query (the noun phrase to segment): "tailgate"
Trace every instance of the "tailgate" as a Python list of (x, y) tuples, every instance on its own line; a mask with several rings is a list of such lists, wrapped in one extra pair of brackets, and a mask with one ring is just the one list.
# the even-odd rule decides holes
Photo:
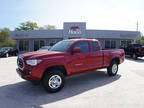
[(144, 46), (142, 46), (141, 51), (142, 54), (144, 54)]
[(143, 45), (141, 51), (144, 52), (144, 47)]

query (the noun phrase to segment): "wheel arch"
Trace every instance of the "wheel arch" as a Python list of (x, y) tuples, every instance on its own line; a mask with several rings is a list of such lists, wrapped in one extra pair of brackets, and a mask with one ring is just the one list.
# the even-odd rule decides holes
[(116, 57), (111, 60), (110, 64), (114, 61), (115, 61), (119, 64), (120, 64), (120, 60), (119, 57)]
[(65, 75), (63, 76), (67, 76), (67, 71), (64, 65), (55, 65), (57, 66), (53, 66), (46, 68), (46, 69), (43, 74), (41, 80), (42, 80), (47, 72), (54, 69), (59, 70)]

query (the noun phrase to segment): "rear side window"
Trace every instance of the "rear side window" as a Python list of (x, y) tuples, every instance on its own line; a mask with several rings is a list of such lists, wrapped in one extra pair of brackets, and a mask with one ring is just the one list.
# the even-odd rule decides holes
[(78, 47), (81, 48), (81, 53), (85, 53), (90, 51), (89, 46), (89, 42), (87, 41), (81, 41), (77, 43), (74, 47), (74, 48)]
[(91, 42), (92, 44), (92, 49), (93, 51), (97, 51), (100, 50), (99, 46), (97, 41), (93, 41)]
[(134, 44), (134, 47), (141, 47), (141, 45), (139, 44)]

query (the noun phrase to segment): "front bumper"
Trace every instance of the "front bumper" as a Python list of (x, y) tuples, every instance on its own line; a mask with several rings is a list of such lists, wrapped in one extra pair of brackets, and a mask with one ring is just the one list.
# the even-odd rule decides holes
[(20, 77), (24, 79), (24, 75), (22, 71), (18, 68), (17, 67), (16, 71)]
[(1, 53), (0, 52), (0, 57), (5, 57), (5, 54)]
[(143, 57), (144, 56), (144, 52), (142, 53), (137, 53), (138, 58), (139, 57)]
[(25, 72), (18, 68), (17, 67), (16, 71), (21, 78), (27, 80), (31, 81), (35, 80), (39, 80), (37, 78), (31, 75), (27, 75)]

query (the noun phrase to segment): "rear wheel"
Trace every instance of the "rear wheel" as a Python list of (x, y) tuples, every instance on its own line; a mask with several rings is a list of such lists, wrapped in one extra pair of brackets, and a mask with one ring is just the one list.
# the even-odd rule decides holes
[(134, 55), (130, 54), (130, 57), (133, 58), (133, 56)]
[(136, 60), (137, 59), (137, 55), (134, 53), (132, 57), (134, 57), (132, 58)]
[(63, 88), (64, 84), (64, 77), (63, 73), (59, 70), (49, 70), (51, 71), (47, 71), (42, 81), (44, 88), (49, 92), (53, 92), (51, 93), (57, 92)]
[(118, 70), (118, 63), (116, 61), (112, 61), (110, 65), (107, 69), (107, 72), (109, 76), (115, 76), (117, 74)]

